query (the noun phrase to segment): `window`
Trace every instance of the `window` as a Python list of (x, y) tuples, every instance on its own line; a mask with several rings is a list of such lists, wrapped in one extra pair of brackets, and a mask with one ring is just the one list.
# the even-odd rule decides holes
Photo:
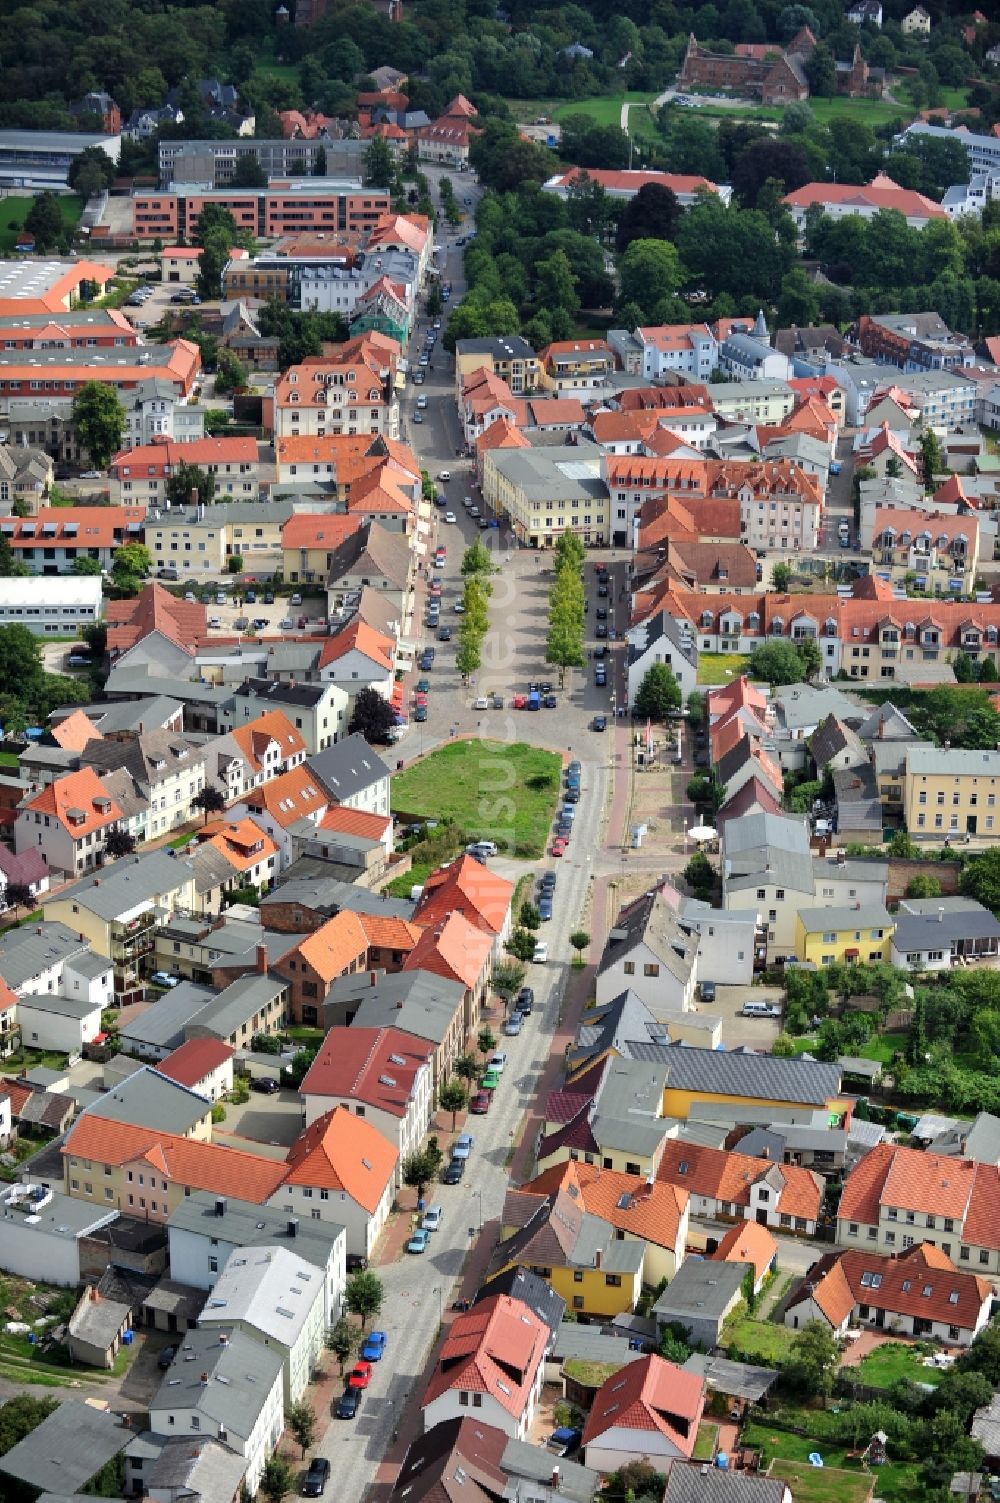
[(606, 1274), (605, 1279), (606, 1287), (621, 1288), (621, 1277), (616, 1274)]
[(624, 974), (631, 975), (635, 975), (635, 965), (634, 961), (625, 961), (623, 964), (623, 968)]
[(657, 963), (648, 963), (644, 964), (643, 973), (645, 977), (658, 977), (661, 969)]
[(584, 1307), (584, 1300), (582, 1296), (578, 1296), (574, 1295), (572, 1301), (573, 1309), (582, 1310)]
[(583, 1282), (583, 1272), (580, 1270), (575, 1270), (573, 1277), (575, 1283), (579, 1283)]

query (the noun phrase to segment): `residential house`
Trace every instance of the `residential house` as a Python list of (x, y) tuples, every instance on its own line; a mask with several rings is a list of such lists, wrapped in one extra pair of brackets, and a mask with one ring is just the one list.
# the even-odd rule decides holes
[(58, 922), (47, 921), (37, 925), (9, 928), (0, 939), (0, 976), (5, 984), (0, 1000), (0, 1036), (7, 1042), (16, 1026), (23, 1046), (76, 1054), (102, 1031), (101, 1014), (114, 1000), (112, 965), (108, 957), (95, 951), (79, 933)]
[(650, 1462), (659, 1469), (669, 1469), (672, 1460), (692, 1457), (705, 1404), (704, 1380), (655, 1355), (646, 1355), (606, 1379), (595, 1396), (584, 1425), (583, 1450), (587, 1466), (606, 1474), (634, 1461)]
[(399, 1166), (419, 1145), (427, 1129), (434, 1106), (431, 1060), (434, 1051), (426, 1042), (394, 1028), (366, 1029), (355, 1027), (347, 1029), (336, 1028), (327, 1034), (300, 1087), (307, 1128), (341, 1104), (370, 1123), (397, 1149)]
[(779, 1246), (772, 1233), (763, 1225), (757, 1222), (746, 1222), (732, 1227), (720, 1241), (710, 1257), (712, 1261), (731, 1263), (750, 1267), (753, 1271), (753, 1293), (755, 1297), (759, 1296), (768, 1280), (777, 1270)]
[(823, 1321), (839, 1338), (849, 1326), (871, 1326), (874, 1330), (967, 1347), (989, 1320), (993, 1294), (991, 1282), (976, 1274), (960, 1271), (949, 1257), (931, 1243), (919, 1243), (894, 1256), (880, 1256), (864, 1250), (833, 1251), (820, 1257), (785, 1309), (784, 1324), (797, 1330), (812, 1320)]
[(752, 984), (756, 935), (756, 917), (744, 911), (716, 909), (706, 902), (693, 898), (684, 898), (681, 903), (679, 918), (682, 926), (696, 936), (697, 948), (696, 971), (702, 981), (709, 980), (717, 984), (746, 985)]
[(159, 1073), (214, 1103), (228, 1096), (233, 1087), (233, 1059), (235, 1051), (229, 1044), (210, 1038), (194, 1038), (187, 1041), (165, 1057), (159, 1064)]
[(433, 973), (416, 970), (381, 972), (367, 970), (337, 978), (328, 991), (323, 1016), (324, 1032), (335, 1026), (356, 1026), (368, 1028), (395, 1027), (424, 1040), (433, 1047), (433, 1084), (435, 1091), (453, 1072), (453, 1065), (462, 1048), (465, 988), (461, 983)]
[(146, 832), (149, 837), (159, 836), (190, 822), (198, 813), (193, 801), (205, 786), (206, 757), (203, 748), (197, 743), (170, 731), (150, 730), (124, 740), (102, 738), (89, 740), (80, 754), (82, 762), (100, 777), (125, 769), (149, 807)]
[[(1, 1201), (3, 1212), (0, 1218), (0, 1265), (5, 1273), (34, 1281), (40, 1268), (45, 1268), (46, 1283), (75, 1289), (83, 1282), (88, 1260), (86, 1246), (89, 1240), (118, 1220), (117, 1209), (89, 1206), (43, 1184), (19, 1182), (5, 1187)], [(25, 1096), (42, 1095), (24, 1086)]]
[(709, 1351), (718, 1346), (725, 1323), (737, 1306), (744, 1300), (748, 1268), (742, 1263), (693, 1258), (687, 1258), (675, 1277), (656, 1300), (651, 1312), (659, 1327), (680, 1327), (691, 1345)]
[(267, 1347), (239, 1328), (190, 1328), (149, 1405), (149, 1428), (154, 1435), (170, 1438), (180, 1435), (212, 1436), (247, 1460), (245, 1483), (251, 1495), (257, 1491), (267, 1458), (276, 1450), (283, 1431), (283, 1358), (281, 1350)]
[(277, 679), (249, 677), (238, 686), (230, 700), (220, 707), (220, 728), (227, 730), (257, 719), (268, 707), (277, 707), (300, 735), (310, 756), (322, 751), (347, 733), (347, 695), (340, 686), (330, 683), (283, 682)]
[(475, 107), (460, 93), (450, 101), (443, 114), (434, 121), (417, 129), (417, 151), (420, 159), (447, 164), (461, 169), (468, 165), (470, 143), (482, 131), (471, 122), (478, 117)]
[(456, 389), (460, 393), (466, 377), (473, 372), (484, 368), (504, 382), (513, 395), (519, 397), (539, 386), (539, 367), (537, 353), (524, 338), (518, 335), (507, 335), (457, 340), (455, 352)]
[(30, 573), (48, 577), (72, 572), (77, 558), (95, 559), (105, 569), (110, 570), (116, 550), (127, 543), (141, 541), (143, 533), (144, 507), (130, 505), (100, 508), (73, 506), (62, 508), (38, 507), (30, 517), (6, 516), (0, 524), (0, 533), (7, 541), (17, 562), (22, 563)]
[(284, 575), (292, 584), (326, 582), (334, 555), (349, 537), (359, 530), (361, 523), (357, 517), (326, 512), (315, 512), (296, 511), (284, 524), (282, 530), (282, 558)]
[[(154, 444), (120, 451), (108, 466), (109, 486), (112, 504), (138, 504), (151, 507), (168, 505), (170, 481), (181, 463), (198, 466), (213, 480), (217, 497), (229, 500), (247, 500), (255, 498), (259, 491), (258, 455), (256, 439), (222, 437), (178, 444), (167, 438)], [(177, 565), (193, 572), (199, 567), (198, 549), (191, 550), (190, 542), (183, 556)], [(214, 515), (216, 528), (221, 533), (227, 522), (226, 513), (220, 512)], [(181, 518), (187, 525), (204, 519), (206, 513), (194, 510), (189, 518)], [(154, 563), (172, 563), (165, 549), (161, 558), (154, 542)], [(210, 498), (201, 497), (202, 504)]]
[(308, 1263), (305, 1257), (285, 1246), (233, 1250), (223, 1266), (199, 1318), (199, 1330), (240, 1331), (258, 1345), (282, 1357), (283, 1394), (286, 1409), (303, 1398), (325, 1348), (324, 1283), (321, 1270)]
[(657, 1172), (657, 1180), (689, 1190), (693, 1215), (711, 1218), (738, 1218), (810, 1236), (815, 1235), (822, 1205), (824, 1185), (820, 1176), (809, 1170), (750, 1157), (681, 1140), (673, 1140), (666, 1143)]
[(609, 935), (597, 975), (596, 998), (599, 1005), (609, 1002), (624, 990), (631, 989), (656, 1015), (659, 1007), (683, 1011), (691, 1006), (695, 988), (697, 947), (683, 928), (662, 891), (655, 890), (633, 901), (621, 910)]
[(361, 917), (343, 910), (273, 963), (273, 969), (289, 982), (291, 1015), (297, 1023), (314, 1027), (320, 1019), (329, 987), (338, 977), (356, 972), (367, 965), (369, 942)]
[(895, 926), (893, 918), (882, 905), (859, 905), (852, 907), (820, 908), (802, 911), (798, 914), (795, 948), (797, 958), (816, 967), (855, 963), (870, 964), (888, 960)]
[(72, 1361), (87, 1366), (111, 1370), (121, 1348), (125, 1333), (132, 1330), (132, 1311), (129, 1303), (104, 1297), (100, 1294), (96, 1285), (87, 1284), (67, 1324), (66, 1333), (66, 1345)]
[(305, 764), (328, 795), (331, 804), (381, 815), (389, 814), (389, 767), (359, 733), (355, 732), (347, 736), (336, 745), (331, 744), (311, 751)]
[(281, 1246), (305, 1259), (308, 1264), (324, 1271), (326, 1325), (333, 1326), (341, 1313), (346, 1271), (346, 1234), (343, 1226), (324, 1219), (291, 1217), (285, 1211), (230, 1196), (195, 1190), (176, 1205), (167, 1222), (170, 1270), (175, 1281), (192, 1289), (211, 1290), (233, 1251)]
[(551, 548), (560, 533), (570, 528), (587, 544), (610, 541), (609, 493), (601, 474), (602, 460), (596, 446), (570, 445), (524, 449), (495, 449), (485, 452), (483, 470), (483, 495), (489, 508), (497, 515), (506, 515), (519, 541), (534, 548)]
[(317, 1118), (289, 1148), (287, 1176), (272, 1198), (272, 1207), (313, 1220), (330, 1221), (345, 1229), (347, 1253), (369, 1258), (392, 1208), (399, 1152), (372, 1123), (353, 1113), (348, 1105), (341, 1105)]
[(833, 1108), (839, 1097), (841, 1073), (837, 1065), (807, 1059), (785, 1058), (751, 1052), (713, 1050), (688, 1046), (681, 1048), (651, 1043), (632, 1048), (633, 1058), (661, 1064), (666, 1070), (661, 1115), (686, 1121), (707, 1103), (811, 1111), (817, 1108)]
[(995, 813), (1000, 774), (1000, 752), (962, 750), (949, 747), (912, 746), (907, 749), (905, 764), (904, 795), (904, 815), (906, 826), (917, 839), (936, 832), (939, 841), (943, 833), (950, 837), (967, 834), (988, 837), (1000, 832)]
[(672, 670), (685, 698), (693, 691), (697, 682), (697, 666), (698, 654), (696, 637), (681, 624), (665, 609), (632, 627), (626, 634), (628, 659), (627, 668), (627, 685), (628, 703), (633, 703), (646, 674), (654, 664), (664, 663)]
[(1000, 1189), (1000, 1172), (996, 1165), (881, 1143), (866, 1154), (847, 1176), (837, 1213), (837, 1243), (847, 1247), (860, 1247), (880, 1254), (896, 1254), (920, 1242), (933, 1244), (959, 1266), (968, 1265), (984, 1276), (1000, 1271), (1000, 1242), (994, 1210)]
[(39, 849), (50, 870), (69, 880), (102, 865), (107, 835), (123, 819), (123, 810), (109, 795), (97, 773), (90, 767), (85, 767), (59, 778), (26, 799), (19, 808), (14, 829), (16, 853), (21, 854), (29, 848)]
[(1000, 924), (985, 907), (972, 898), (942, 897), (927, 899), (904, 898), (900, 902), (890, 947), (890, 962), (898, 968), (919, 973), (950, 969), (954, 964), (988, 963), (1000, 957)]
[(425, 1433), (443, 1421), (465, 1417), (463, 1411), (478, 1410), (480, 1422), (501, 1429), (506, 1436), (523, 1441), (529, 1432), (542, 1389), (544, 1374), (544, 1357), (549, 1338), (548, 1328), (520, 1301), (502, 1294), (479, 1302), (471, 1310), (458, 1316), (449, 1328), (422, 1398)]
[(118, 1415), (68, 1397), (61, 1402), (35, 1427), (0, 1459), (0, 1473), (36, 1497), (43, 1494), (62, 1496), (78, 1492), (120, 1454), (133, 1432), (124, 1427)]
[(297, 842), (307, 838), (316, 831), (320, 820), (330, 805), (329, 797), (311, 774), (307, 764), (303, 763), (248, 792), (240, 803), (227, 812), (238, 818), (249, 815), (253, 821), (276, 845), (278, 854), (278, 872), (284, 871), (298, 855)]
[(408, 539), (399, 531), (371, 520), (346, 537), (341, 545), (332, 551), (327, 587), (328, 613), (334, 615), (344, 607), (346, 601), (364, 587), (373, 588), (405, 611), (411, 603), (413, 561)]
[(207, 780), (220, 787), (228, 803), (236, 801), (247, 792), (300, 765), (306, 756), (306, 746), (300, 731), (295, 728), (282, 709), (263, 710), (254, 720), (237, 725), (222, 736), (215, 738), (205, 745)]
[(470, 924), (493, 937), (493, 960), (499, 961), (511, 927), (511, 905), (515, 885), (469, 855), (464, 855), (433, 872), (425, 880), (413, 914), (414, 922), (425, 927), (435, 926), (455, 913), (461, 914)]
[(424, 928), (420, 937), (404, 962), (404, 971), (428, 972), (464, 987), (462, 1026), (467, 1036), (477, 1028), (493, 969), (496, 937), (489, 931), (472, 922), (460, 912), (452, 912), (448, 917)]
[(810, 182), (786, 195), (783, 201), (801, 233), (805, 229), (808, 210), (817, 205), (825, 215), (834, 220), (856, 215), (867, 220), (888, 209), (902, 214), (911, 228), (922, 229), (932, 220), (946, 217), (944, 209), (937, 203), (917, 191), (899, 187), (885, 172), (879, 172), (867, 186), (836, 182)]
[(736, 1472), (713, 1467), (706, 1469), (703, 1463), (693, 1462), (689, 1464), (676, 1461), (670, 1468), (663, 1503), (792, 1503), (792, 1495), (785, 1479), (741, 1471)]

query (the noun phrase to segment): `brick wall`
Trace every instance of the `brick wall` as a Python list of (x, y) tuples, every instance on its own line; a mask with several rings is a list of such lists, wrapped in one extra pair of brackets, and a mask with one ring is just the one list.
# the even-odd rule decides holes
[(888, 898), (890, 903), (896, 902), (905, 895), (908, 884), (917, 876), (933, 876), (939, 881), (943, 895), (949, 896), (958, 893), (961, 867), (957, 862), (947, 861), (943, 862), (914, 860), (889, 859)]

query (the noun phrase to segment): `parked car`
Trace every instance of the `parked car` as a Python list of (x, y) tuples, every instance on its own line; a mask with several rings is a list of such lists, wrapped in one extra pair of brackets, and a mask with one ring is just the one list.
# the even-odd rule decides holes
[(302, 1497), (320, 1497), (323, 1493), (330, 1475), (331, 1467), (330, 1461), (324, 1457), (314, 1457), (311, 1462), (302, 1486)]
[(253, 1077), (250, 1082), (251, 1090), (258, 1093), (267, 1094), (276, 1094), (280, 1089), (279, 1083), (275, 1078), (268, 1076), (261, 1077)]
[(408, 1253), (421, 1254), (425, 1252), (428, 1246), (430, 1238), (429, 1233), (422, 1228), (419, 1228), (413, 1232), (406, 1249)]
[(607, 723), (607, 718), (604, 714), (599, 714), (594, 716), (592, 724), (593, 730), (597, 732), (602, 732), (606, 731)]
[(165, 988), (171, 989), (175, 987), (179, 984), (180, 978), (164, 971), (156, 971), (150, 978), (151, 984)]
[(517, 1011), (511, 1013), (505, 1021), (503, 1026), (502, 1031), (505, 1036), (515, 1037), (519, 1035), (523, 1028), (524, 1019), (521, 1012)]
[(553, 841), (551, 853), (554, 857), (562, 857), (565, 853), (568, 842), (564, 837), (560, 836)]
[(507, 1054), (503, 1051), (496, 1051), (490, 1057), (488, 1064), (488, 1069), (502, 1075), (507, 1062)]
[(465, 1160), (458, 1158), (452, 1158), (442, 1176), (442, 1183), (449, 1185), (456, 1185), (460, 1183), (463, 1177), (465, 1168)]
[(716, 999), (716, 982), (705, 980), (700, 983), (700, 997), (702, 1001), (709, 1002), (714, 1002)]
[(464, 1159), (468, 1159), (474, 1146), (474, 1136), (468, 1133), (463, 1133), (458, 1138), (452, 1148), (452, 1154), (454, 1158)]
[(361, 1404), (361, 1394), (360, 1390), (347, 1389), (341, 1396), (336, 1405), (335, 1414), (338, 1419), (353, 1419), (357, 1414)]
[(423, 1213), (421, 1226), (430, 1233), (439, 1230), (442, 1224), (443, 1214), (442, 1208), (438, 1206), (433, 1206)]
[(385, 1352), (387, 1343), (387, 1333), (376, 1329), (368, 1334), (361, 1348), (360, 1355), (365, 1361), (374, 1362), (380, 1361)]
[(488, 1067), (483, 1074), (479, 1081), (480, 1089), (488, 1091), (494, 1091), (499, 1087), (500, 1081), (500, 1072), (492, 1068)]
[(441, 626), (437, 633), (437, 641), (444, 643), (450, 642), (452, 635), (452, 629), (448, 626)]
[(542, 921), (548, 921), (552, 919), (553, 913), (553, 905), (551, 897), (546, 895), (539, 898), (538, 907), (539, 915)]
[(521, 989), (515, 1000), (515, 1008), (525, 1016), (529, 1016), (533, 1010), (534, 1002), (534, 995), (533, 988), (526, 986)]
[(547, 942), (541, 941), (536, 943), (534, 953), (532, 959), (534, 963), (539, 963), (543, 964), (547, 962), (548, 950), (548, 946)]
[(428, 718), (428, 712), (426, 706), (418, 706), (414, 712), (413, 718), (415, 723), (421, 724), (426, 722)]
[(489, 1091), (479, 1090), (472, 1096), (469, 1109), (472, 1114), (480, 1115), (484, 1115), (489, 1112), (491, 1099)]
[(158, 1361), (158, 1368), (161, 1370), (167, 1370), (171, 1365), (176, 1354), (177, 1346), (168, 1346), (159, 1354)]
[(363, 1389), (368, 1387), (373, 1376), (371, 1363), (364, 1360), (358, 1360), (351, 1372), (348, 1379), (348, 1387), (357, 1390)]

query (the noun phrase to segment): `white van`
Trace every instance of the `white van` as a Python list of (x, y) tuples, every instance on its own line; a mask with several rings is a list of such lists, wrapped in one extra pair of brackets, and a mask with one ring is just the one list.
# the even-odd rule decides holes
[(761, 1001), (747, 1001), (742, 1008), (742, 1015), (746, 1017), (771, 1017), (772, 1013), (770, 1005)]

